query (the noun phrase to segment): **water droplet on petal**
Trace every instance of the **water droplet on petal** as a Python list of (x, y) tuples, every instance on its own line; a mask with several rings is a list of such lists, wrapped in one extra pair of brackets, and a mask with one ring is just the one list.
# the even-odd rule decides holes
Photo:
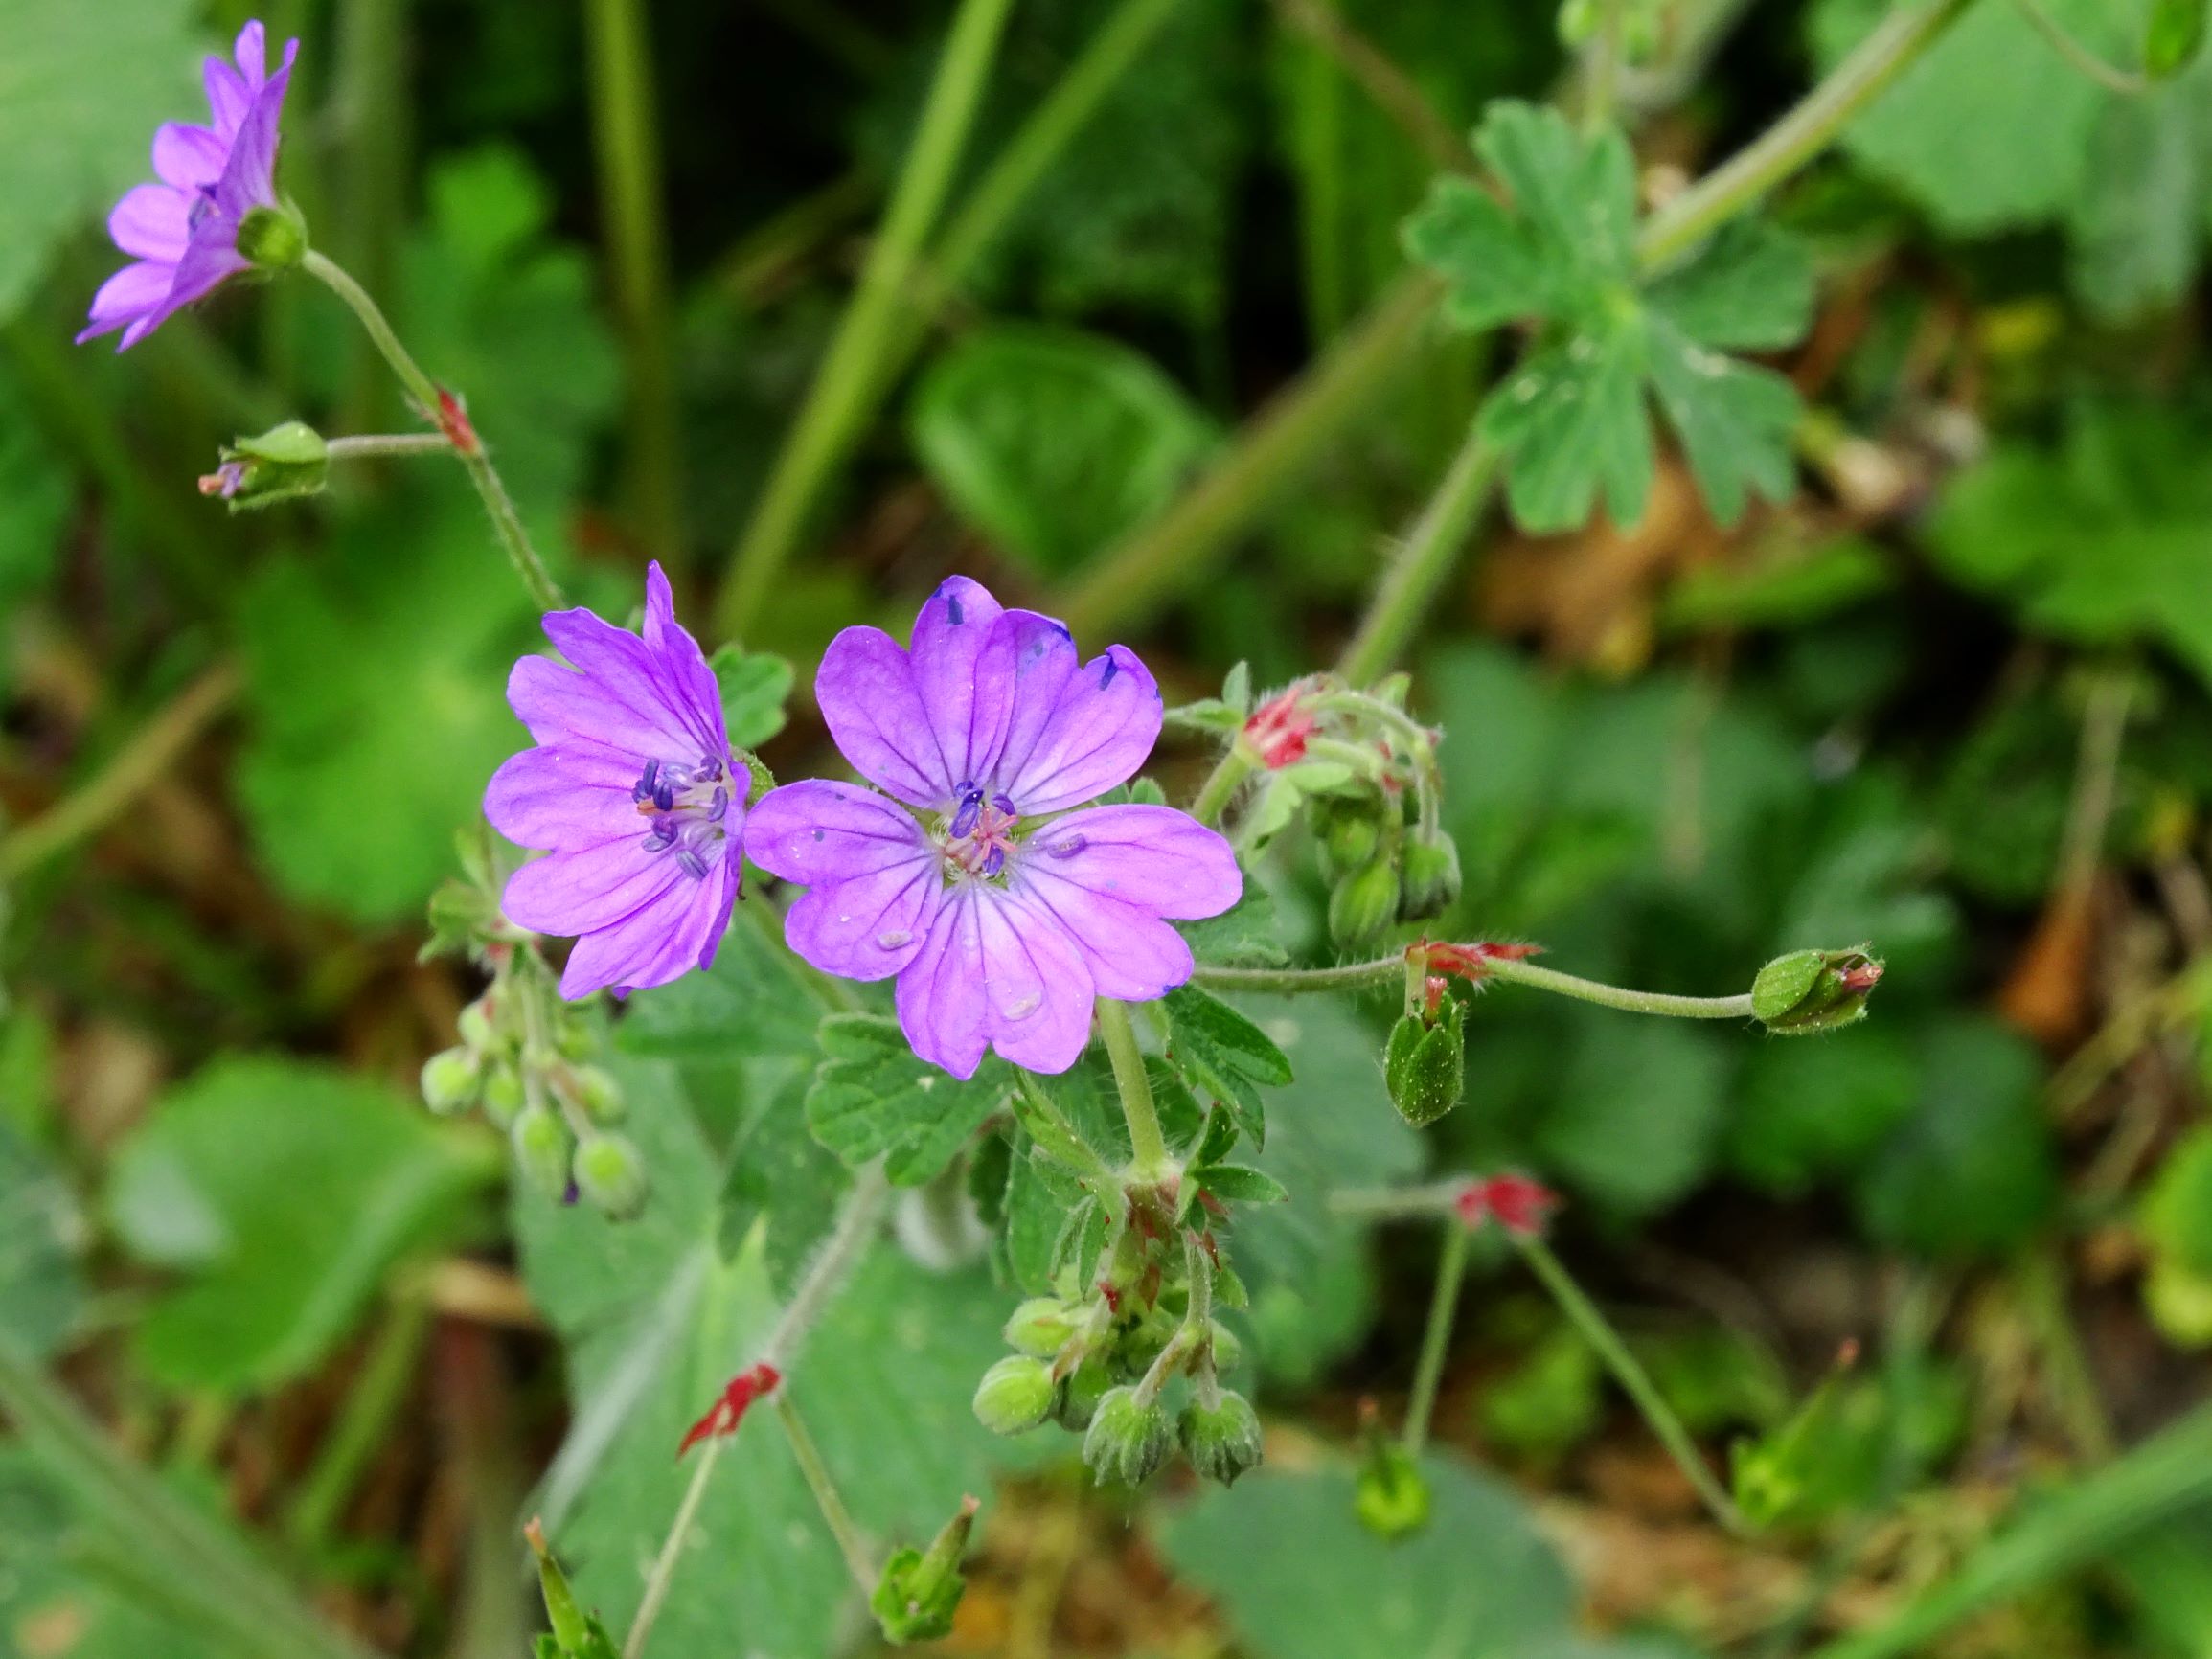
[(1020, 1019), (1025, 1018), (1037, 1011), (1042, 1001), (1041, 992), (1032, 992), (1005, 1009), (1004, 1015), (1010, 1019)]
[(887, 950), (897, 950), (911, 943), (913, 936), (909, 930), (893, 930), (878, 934), (876, 942), (880, 948)]

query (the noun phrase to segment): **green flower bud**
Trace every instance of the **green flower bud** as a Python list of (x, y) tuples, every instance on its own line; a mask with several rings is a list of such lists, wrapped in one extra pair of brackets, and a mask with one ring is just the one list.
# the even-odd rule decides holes
[(1402, 862), (1403, 889), (1400, 913), (1402, 920), (1419, 920), (1441, 915), (1458, 899), (1463, 882), (1455, 842), (1449, 834), (1440, 830), (1427, 835), (1417, 830), (1407, 842)]
[(1008, 1344), (1021, 1353), (1049, 1358), (1057, 1354), (1077, 1330), (1080, 1322), (1076, 1310), (1059, 1297), (1038, 1297), (1022, 1302), (1011, 1314), (1002, 1330)]
[(525, 1102), (526, 1091), (519, 1072), (510, 1063), (498, 1061), (492, 1064), (483, 1082), (483, 1103), (487, 1115), (496, 1126), (505, 1129), (513, 1126)]
[(960, 1568), (979, 1503), (968, 1496), (956, 1515), (943, 1528), (925, 1555), (907, 1547), (895, 1552), (886, 1562), (870, 1601), (886, 1640), (899, 1645), (942, 1638), (951, 1631), (954, 1614), (967, 1585)]
[(527, 1106), (513, 1121), (511, 1136), (519, 1166), (530, 1183), (550, 1197), (565, 1198), (571, 1174), (571, 1144), (568, 1132), (556, 1113), (541, 1104)]
[(1184, 1405), (1177, 1423), (1178, 1440), (1190, 1464), (1200, 1476), (1227, 1486), (1262, 1462), (1262, 1432), (1257, 1415), (1248, 1400), (1236, 1392), (1222, 1391), (1217, 1404), (1209, 1407), (1195, 1398)]
[(581, 1193), (607, 1216), (618, 1220), (632, 1219), (642, 1212), (649, 1193), (649, 1179), (642, 1156), (631, 1141), (618, 1134), (597, 1134), (584, 1140), (575, 1153), (573, 1175)]
[(289, 203), (281, 207), (258, 206), (248, 211), (240, 221), (236, 237), (237, 251), (256, 266), (267, 270), (282, 270), (300, 264), (308, 248), (307, 229), (303, 216)]
[(1328, 909), (1328, 921), (1331, 937), (1339, 947), (1351, 948), (1368, 943), (1396, 919), (1400, 907), (1401, 886), (1398, 871), (1388, 860), (1382, 858), (1338, 882), (1331, 895)]
[[(540, 1523), (535, 1518), (525, 1526), (525, 1534), (536, 1558), (542, 1597), (551, 1627), (550, 1650), (572, 1659), (590, 1659), (614, 1652), (613, 1645), (597, 1617), (584, 1612), (577, 1601), (565, 1574), (546, 1541)], [(545, 1652), (547, 1639), (540, 1638), (539, 1650)]]
[(608, 1072), (597, 1066), (577, 1066), (573, 1073), (579, 1103), (595, 1123), (613, 1124), (622, 1122), (627, 1116), (627, 1103), (619, 1084)]
[(467, 1110), (479, 1096), (483, 1074), (482, 1057), (465, 1047), (455, 1047), (431, 1056), (422, 1065), (420, 1084), (425, 1104), (433, 1112), (445, 1117)]
[(1061, 1426), (1072, 1432), (1083, 1432), (1092, 1421), (1097, 1406), (1113, 1383), (1111, 1369), (1103, 1359), (1094, 1356), (1085, 1359), (1057, 1385), (1053, 1405), (1053, 1417)]
[(1325, 871), (1333, 879), (1357, 872), (1374, 861), (1380, 844), (1380, 823), (1373, 802), (1334, 802), (1316, 807), (1316, 830), (1319, 834)]
[(499, 1044), (490, 1006), (490, 998), (487, 996), (470, 1003), (462, 1010), (457, 1022), (460, 1038), (467, 1047), (486, 1053)]
[(221, 464), (216, 472), (199, 479), (200, 492), (223, 499), (234, 511), (267, 507), (280, 501), (320, 494), (327, 486), (329, 447), (319, 432), (297, 420), (284, 422), (256, 437), (240, 438), (220, 450)]
[(1050, 1366), (1039, 1357), (1015, 1355), (1001, 1359), (986, 1371), (973, 1397), (972, 1407), (977, 1420), (993, 1433), (1009, 1436), (1021, 1434), (1040, 1424), (1052, 1413), (1057, 1392)]
[(1155, 1400), (1143, 1399), (1133, 1385), (1109, 1389), (1098, 1403), (1083, 1440), (1083, 1458), (1102, 1486), (1110, 1480), (1132, 1486), (1140, 1485), (1164, 1463), (1173, 1437), (1165, 1409)]
[(1799, 950), (1772, 960), (1760, 970), (1751, 991), (1752, 1013), (1771, 1032), (1784, 1034), (1804, 1034), (1835, 1029), (1864, 1018), (1868, 997), (1883, 973), (1883, 964), (1859, 948), (1839, 951)]
[(1465, 1081), (1465, 1002), (1447, 994), (1439, 1005), (1439, 1016), (1433, 1025), (1418, 1014), (1402, 1015), (1389, 1035), (1384, 1057), (1386, 1086), (1392, 1102), (1405, 1121), (1416, 1127), (1430, 1125), (1452, 1110), (1463, 1098)]
[(1399, 1444), (1379, 1435), (1370, 1438), (1367, 1458), (1357, 1480), (1355, 1506), (1357, 1518), (1374, 1534), (1385, 1539), (1398, 1539), (1421, 1530), (1428, 1521), (1431, 1505), (1428, 1485), (1410, 1456)]
[(1212, 1321), (1208, 1329), (1215, 1368), (1220, 1372), (1233, 1372), (1243, 1360), (1243, 1345), (1241, 1339), (1226, 1326), (1219, 1321)]

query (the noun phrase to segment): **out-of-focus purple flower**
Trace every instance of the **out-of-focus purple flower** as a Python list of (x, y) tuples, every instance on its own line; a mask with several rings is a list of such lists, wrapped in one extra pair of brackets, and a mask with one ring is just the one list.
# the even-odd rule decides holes
[(203, 75), (212, 113), (209, 126), (168, 122), (156, 130), (151, 164), (160, 182), (137, 185), (122, 198), (107, 222), (116, 246), (134, 259), (97, 290), (80, 343), (122, 329), (119, 352), (138, 342), (177, 310), (197, 301), (253, 263), (238, 246), (240, 223), (256, 208), (277, 209), (274, 180), (281, 111), (299, 42), (287, 41), (280, 67), (267, 73), (264, 28), (258, 20), (243, 27), (235, 43), (235, 65), (214, 56), (205, 60)]
[(898, 1016), (917, 1054), (962, 1079), (972, 1075), (989, 1046), (1012, 1062), (1040, 1073), (1067, 1070), (1088, 1042), (1094, 996), (1147, 1001), (1186, 981), (1194, 970), (1190, 948), (1169, 921), (1215, 916), (1238, 901), (1243, 878), (1227, 842), (1185, 813), (1151, 804), (1075, 808), (1132, 777), (1153, 747), (1164, 717), (1156, 682), (1134, 654), (1119, 645), (1084, 664), (1061, 623), (1029, 611), (1004, 609), (972, 580), (951, 578), (923, 606), (908, 651), (875, 627), (846, 628), (826, 652), (815, 683), (821, 709), (840, 750), (884, 795), (845, 784), (811, 780), (773, 790), (752, 810), (746, 850), (760, 867), (809, 888), (787, 918), (787, 941), (820, 969), (860, 981), (898, 976)]
[(543, 629), (573, 669), (537, 654), (519, 659), (509, 680), (509, 701), (538, 745), (508, 760), (488, 784), (484, 810), (494, 828), (517, 844), (549, 853), (522, 866), (506, 884), (502, 910), (514, 924), (539, 933), (578, 937), (559, 984), (561, 995), (574, 1000), (609, 986), (622, 992), (669, 981), (712, 962), (740, 892), (745, 772), (733, 763), (717, 680), (694, 637), (675, 622), (669, 584), (657, 561), (649, 570), (643, 639), (582, 608), (546, 614)]

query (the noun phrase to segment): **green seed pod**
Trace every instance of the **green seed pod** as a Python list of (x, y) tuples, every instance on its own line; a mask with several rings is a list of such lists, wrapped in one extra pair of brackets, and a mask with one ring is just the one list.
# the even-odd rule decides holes
[(489, 1052), (497, 1045), (498, 1040), (489, 995), (467, 1005), (458, 1017), (458, 1032), (464, 1045), (478, 1052)]
[(573, 1175), (581, 1193), (595, 1206), (615, 1220), (632, 1219), (644, 1210), (649, 1191), (649, 1179), (641, 1153), (627, 1138), (612, 1133), (593, 1135), (583, 1141), (575, 1153)]
[(1350, 948), (1367, 944), (1396, 919), (1400, 906), (1401, 885), (1398, 872), (1387, 859), (1380, 859), (1337, 883), (1332, 894), (1328, 908), (1328, 924), (1333, 941), (1340, 947)]
[(1363, 800), (1328, 803), (1325, 815), (1317, 806), (1315, 830), (1319, 837), (1325, 872), (1333, 880), (1357, 872), (1373, 862), (1380, 843), (1380, 822), (1374, 804)]
[(554, 1111), (540, 1104), (526, 1107), (513, 1121), (511, 1136), (518, 1163), (526, 1178), (540, 1192), (554, 1198), (565, 1198), (571, 1174), (571, 1141), (567, 1130)]
[(986, 1371), (973, 1397), (972, 1407), (977, 1420), (993, 1433), (1009, 1436), (1021, 1434), (1040, 1424), (1053, 1410), (1057, 1391), (1047, 1362), (1029, 1355), (1015, 1355), (1001, 1359)]
[(308, 250), (307, 228), (296, 209), (289, 207), (258, 206), (248, 211), (239, 221), (235, 238), (236, 250), (253, 264), (264, 270), (284, 270), (299, 264)]
[(1055, 1420), (1071, 1432), (1083, 1432), (1092, 1421), (1097, 1405), (1113, 1384), (1111, 1371), (1106, 1362), (1094, 1356), (1086, 1359), (1057, 1385), (1052, 1409)]
[(512, 1064), (503, 1060), (493, 1062), (483, 1081), (483, 1102), (487, 1115), (496, 1126), (506, 1130), (513, 1125), (525, 1102), (526, 1090), (519, 1073)]
[(1403, 890), (1400, 909), (1401, 920), (1419, 920), (1440, 916), (1456, 901), (1461, 892), (1462, 878), (1456, 845), (1449, 833), (1439, 830), (1425, 834), (1417, 830), (1407, 842), (1402, 863)]
[(585, 1065), (575, 1067), (573, 1073), (579, 1103), (595, 1123), (613, 1124), (623, 1121), (627, 1115), (627, 1103), (620, 1086), (612, 1076), (603, 1068)]
[(477, 1101), (483, 1082), (482, 1057), (466, 1047), (454, 1047), (432, 1056), (422, 1067), (421, 1087), (426, 1106), (437, 1115), (451, 1116), (467, 1110)]
[(1057, 1354), (1078, 1329), (1079, 1319), (1075, 1309), (1058, 1297), (1038, 1297), (1022, 1302), (1008, 1318), (1002, 1333), (1008, 1344), (1021, 1353), (1049, 1358)]
[(1259, 1420), (1249, 1401), (1236, 1392), (1222, 1391), (1217, 1404), (1209, 1408), (1194, 1398), (1185, 1405), (1178, 1419), (1177, 1434), (1186, 1457), (1198, 1475), (1227, 1486), (1262, 1462), (1262, 1434)]
[(1166, 1412), (1156, 1400), (1143, 1400), (1133, 1385), (1112, 1388), (1100, 1399), (1083, 1441), (1083, 1457), (1101, 1486), (1111, 1480), (1134, 1487), (1140, 1484), (1163, 1464), (1173, 1439)]
[(1883, 973), (1883, 964), (1861, 948), (1838, 951), (1799, 950), (1772, 960), (1760, 970), (1751, 991), (1752, 1013), (1771, 1032), (1780, 1034), (1809, 1034), (1851, 1024), (1864, 1017), (1868, 998)]
[(1432, 1025), (1418, 1014), (1404, 1014), (1392, 1029), (1385, 1051), (1385, 1081), (1390, 1098), (1405, 1122), (1418, 1127), (1433, 1123), (1452, 1110), (1463, 1098), (1465, 1082), (1465, 1003), (1447, 994), (1440, 1006), (1438, 1020)]

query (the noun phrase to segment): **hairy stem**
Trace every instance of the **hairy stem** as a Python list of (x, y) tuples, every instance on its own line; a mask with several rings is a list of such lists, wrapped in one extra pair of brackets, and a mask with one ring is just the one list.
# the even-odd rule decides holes
[(816, 1445), (800, 1416), (788, 1387), (778, 1387), (772, 1402), (803, 1475), (837, 1545), (853, 1579), (864, 1596), (873, 1594), (880, 1571), (839, 1492)]
[(1385, 673), (1402, 654), (1431, 611), (1439, 592), (1489, 500), (1498, 475), (1500, 456), (1481, 436), (1478, 423), (1471, 424), (1443, 481), (1401, 548), (1391, 559), (1374, 598), (1339, 664), (1340, 672), (1355, 685), (1363, 685)]
[(726, 1443), (726, 1436), (709, 1439), (697, 1461), (670, 1529), (655, 1558), (647, 1586), (622, 1651), (623, 1659), (640, 1659), (673, 1580), (675, 1567), (704, 1498), (710, 1478)]
[(1605, 1316), (1580, 1288), (1548, 1246), (1540, 1239), (1509, 1234), (1532, 1269), (1631, 1399), (1717, 1521), (1733, 1534), (1745, 1535), (1751, 1529), (1714, 1474), (1685, 1427)]
[(1274, 8), (1286, 25), (1308, 36), (1364, 92), (1372, 102), (1400, 127), (1431, 163), (1444, 170), (1472, 174), (1478, 165), (1463, 135), (1438, 112), (1414, 79), (1351, 25), (1329, 0), (1273, 0)]
[(1013, 0), (961, 0), (905, 163), (852, 298), (741, 541), (716, 607), (715, 618), (724, 635), (741, 639), (756, 621), (802, 535), (824, 483), (866, 421), (879, 357), (896, 327), (927, 234), (936, 220), (976, 114)]
[(223, 662), (204, 671), (125, 743), (90, 781), (0, 841), (0, 885), (13, 881), (49, 857), (57, 855), (108, 825), (159, 778), (234, 700), (242, 682), (236, 665)]
[[(327, 285), (353, 311), (424, 418), (445, 429), (439, 389), (401, 343), (375, 301), (347, 272), (319, 251), (309, 250), (303, 259), (303, 268)], [(566, 602), (535, 550), (501, 478), (481, 443), (456, 443), (452, 445), (491, 518), (495, 533), (531, 598), (543, 611), (560, 608)]]
[(335, 462), (450, 453), (454, 445), (444, 433), (414, 433), (344, 436), (327, 440), (326, 445), (329, 461)]
[(1202, 784), (1190, 808), (1192, 815), (1207, 827), (1218, 827), (1225, 810), (1238, 790), (1259, 768), (1259, 762), (1240, 737), (1222, 756)]
[(2072, 68), (2105, 89), (2123, 96), (2140, 96), (2152, 90), (2154, 83), (2147, 76), (2120, 69), (2107, 62), (2076, 40), (2038, 0), (2016, 0), (2018, 7), (2029, 22)]
[(1096, 1000), (1096, 1020), (1106, 1046), (1128, 1124), (1132, 1152), (1131, 1176), (1141, 1181), (1157, 1179), (1166, 1173), (1172, 1163), (1160, 1125), (1143, 1057), (1124, 1004), (1103, 996)]
[(1448, 1349), (1469, 1251), (1470, 1230), (1453, 1215), (1445, 1221), (1438, 1270), (1402, 1432), (1402, 1446), (1408, 1457), (1417, 1459), (1425, 1446)]
[[(1516, 983), (1624, 1011), (1690, 1019), (1730, 1019), (1751, 1017), (1750, 993), (1724, 997), (1695, 997), (1630, 989), (1570, 975), (1528, 962), (1499, 957), (1482, 963), (1482, 978)], [(1219, 990), (1279, 994), (1298, 994), (1365, 989), (1401, 983), (1405, 968), (1403, 952), (1366, 962), (1321, 968), (1263, 968), (1198, 966), (1193, 981)]]

